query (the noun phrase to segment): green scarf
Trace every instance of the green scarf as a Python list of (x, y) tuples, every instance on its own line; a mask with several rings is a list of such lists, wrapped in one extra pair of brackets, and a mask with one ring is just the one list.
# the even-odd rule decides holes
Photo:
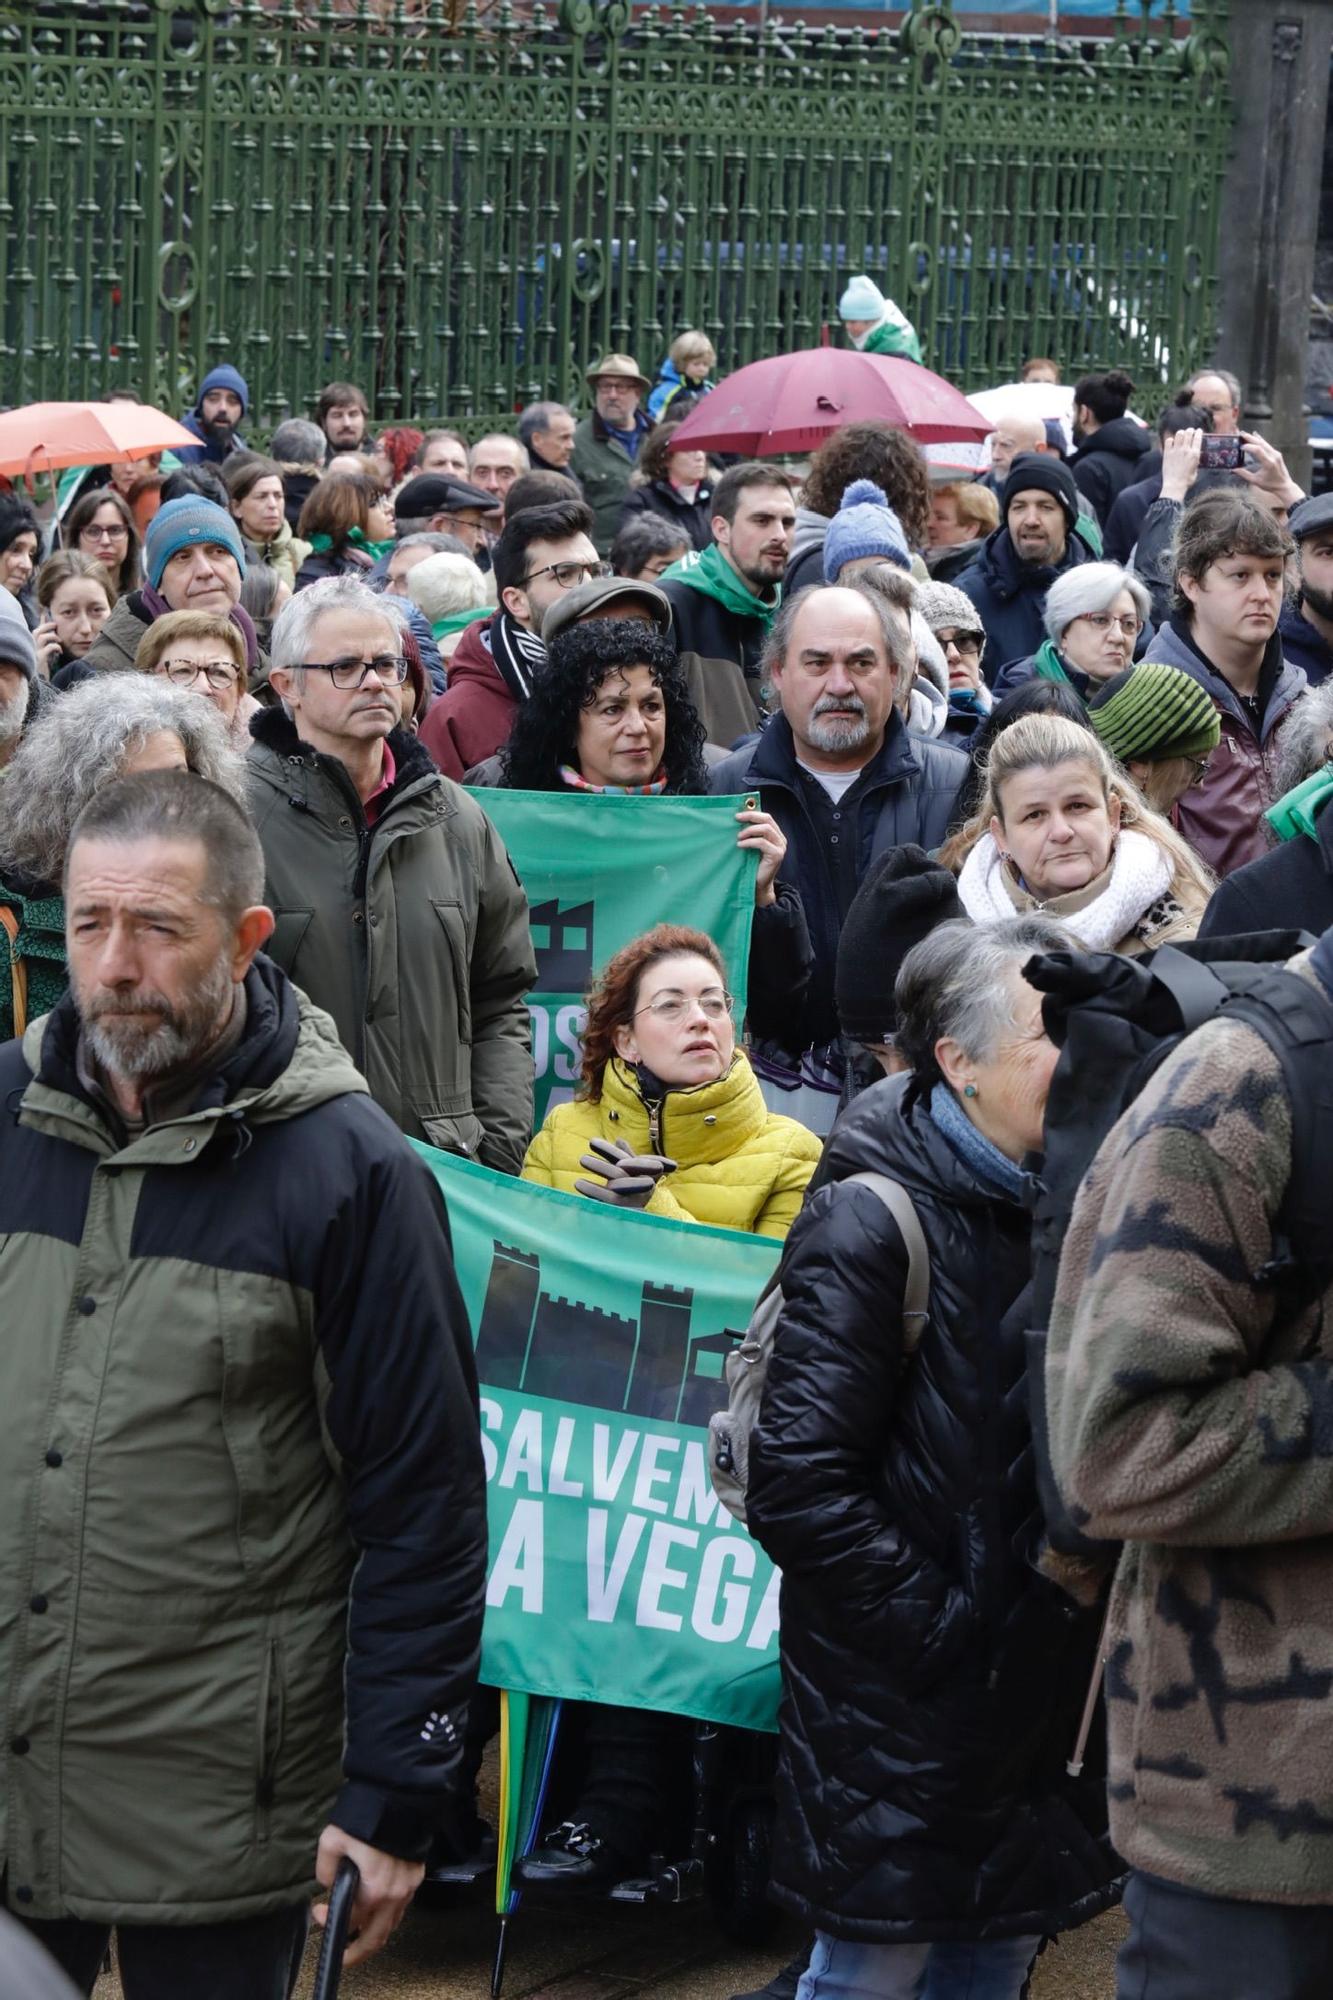
[[(396, 547), (396, 538), (375, 542), (368, 540), (361, 529), (354, 526), (348, 533), (345, 539), (346, 543), (364, 551), (377, 561), (390, 553)], [(332, 537), (322, 533), (315, 533), (309, 542), (313, 552), (320, 553), (331, 551), (334, 547)]]
[(1333, 766), (1324, 765), (1316, 773), (1288, 792), (1265, 813), (1265, 818), (1284, 843), (1301, 833), (1316, 840), (1316, 819), (1325, 802), (1333, 795)]
[(664, 576), (677, 579), (715, 600), (727, 610), (737, 615), (761, 620), (766, 631), (771, 627), (781, 600), (781, 585), (776, 586), (772, 600), (767, 602), (756, 597), (739, 576), (715, 543), (700, 553), (691, 552), (664, 571)]
[(494, 615), (490, 606), (477, 609), (455, 612), (432, 622), (432, 635), (438, 641), (462, 631), (470, 624)]
[(1073, 684), (1061, 661), (1054, 643), (1048, 638), (1042, 644), (1035, 656), (1034, 665), (1035, 677), (1054, 682), (1060, 683), (1072, 688)]

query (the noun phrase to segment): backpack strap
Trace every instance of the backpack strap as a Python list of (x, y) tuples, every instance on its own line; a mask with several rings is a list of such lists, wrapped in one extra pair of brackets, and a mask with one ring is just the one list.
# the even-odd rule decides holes
[(1189, 1033), (1214, 1016), (1231, 997), (1232, 989), (1204, 964), (1169, 946), (1162, 946), (1152, 955), (1151, 976), (1170, 993), (1180, 1012), (1184, 1032)]
[(926, 1238), (912, 1200), (901, 1184), (882, 1174), (866, 1170), (847, 1177), (848, 1183), (864, 1184), (879, 1198), (896, 1223), (907, 1251), (908, 1267), (903, 1306), (904, 1351), (909, 1355), (916, 1350), (928, 1321), (930, 1289), (930, 1262)]
[(15, 952), (20, 920), (9, 905), (0, 903), (0, 925), (8, 935), (11, 988), (11, 1006), (15, 1036), (23, 1036), (27, 1025), (27, 971), (25, 963)]
[(1248, 991), (1231, 1000), (1227, 1015), (1243, 1020), (1263, 1037), (1280, 1062), (1292, 1120), (1291, 1163), (1286, 1190), (1276, 1219), (1273, 1259), (1257, 1276), (1258, 1281), (1285, 1287), (1297, 1301), (1318, 1295), (1333, 1277), (1333, 1248), (1329, 1240), (1327, 1191), (1333, 1170), (1329, 1136), (1333, 1131), (1333, 1074), (1329, 1065), (1333, 1046), (1333, 1007), (1321, 984), (1282, 968), (1262, 975)]

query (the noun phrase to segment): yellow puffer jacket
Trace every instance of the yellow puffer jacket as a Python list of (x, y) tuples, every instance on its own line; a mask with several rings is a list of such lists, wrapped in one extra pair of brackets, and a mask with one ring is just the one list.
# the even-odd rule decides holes
[(677, 1163), (677, 1170), (660, 1182), (646, 1208), (650, 1214), (783, 1238), (800, 1210), (803, 1193), (820, 1159), (821, 1141), (797, 1121), (769, 1112), (747, 1058), (738, 1051), (727, 1074), (713, 1083), (667, 1093), (654, 1131), (632, 1069), (614, 1057), (605, 1072), (599, 1102), (578, 1101), (553, 1107), (530, 1145), (521, 1171), (524, 1178), (570, 1193), (579, 1178), (590, 1178), (579, 1162), (592, 1138), (625, 1139), (640, 1153), (663, 1152)]

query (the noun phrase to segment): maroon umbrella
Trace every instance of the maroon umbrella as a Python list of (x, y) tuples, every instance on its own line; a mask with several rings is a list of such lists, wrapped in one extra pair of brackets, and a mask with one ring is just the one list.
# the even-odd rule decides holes
[(816, 448), (834, 431), (853, 421), (880, 420), (906, 430), (920, 443), (985, 439), (994, 424), (945, 379), (909, 360), (826, 346), (768, 358), (739, 369), (699, 402), (674, 435), (674, 448), (692, 447), (755, 456), (801, 455)]

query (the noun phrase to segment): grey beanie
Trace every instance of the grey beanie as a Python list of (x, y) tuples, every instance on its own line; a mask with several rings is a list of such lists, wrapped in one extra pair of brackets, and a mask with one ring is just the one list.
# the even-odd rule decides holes
[(35, 644), (17, 600), (7, 589), (0, 589), (0, 664), (16, 667), (22, 672), (30, 685), (35, 684), (38, 674)]

